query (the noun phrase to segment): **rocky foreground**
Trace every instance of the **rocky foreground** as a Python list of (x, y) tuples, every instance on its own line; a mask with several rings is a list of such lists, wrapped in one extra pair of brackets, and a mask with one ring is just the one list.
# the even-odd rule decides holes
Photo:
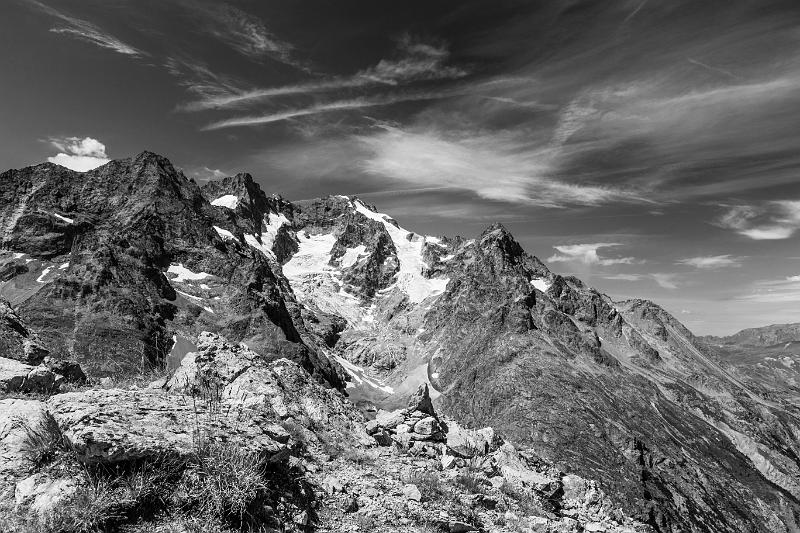
[(520, 531), (563, 532), (596, 531), (619, 532), (650, 531), (650, 527), (632, 521), (610, 503), (596, 483), (563, 472), (502, 440), (489, 428), (473, 431), (437, 416), (425, 385), (412, 397), (407, 408), (380, 412), (369, 422), (341, 394), (317, 383), (297, 364), (285, 359), (270, 362), (242, 345), (231, 344), (217, 334), (201, 334), (197, 351), (187, 354), (173, 373), (144, 387), (134, 386), (107, 388), (76, 387), (71, 393), (0, 399), (0, 530), (11, 532), (56, 531), (154, 531), (175, 532), (250, 531)]

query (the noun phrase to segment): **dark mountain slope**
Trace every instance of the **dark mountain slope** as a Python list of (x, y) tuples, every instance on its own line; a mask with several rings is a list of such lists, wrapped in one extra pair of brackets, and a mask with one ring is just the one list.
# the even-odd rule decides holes
[(201, 330), (218, 331), (271, 358), (285, 356), (302, 362), (306, 368), (340, 386), (341, 380), (335, 367), (302, 342), (303, 325), (288, 285), (272, 271), (278, 265), (267, 255), (227, 235), (241, 225), (247, 227), (251, 220), (241, 223), (227, 210), (210, 205), (194, 182), (187, 179), (164, 158), (146, 151), (135, 158), (115, 161), (88, 173), (76, 173), (48, 164), (5, 173), (0, 178), (2, 247), (14, 253), (6, 255), (3, 270), (10, 272), (0, 292), (6, 295), (54, 354), (77, 359), (90, 374), (128, 372), (165, 360), (176, 334), (197, 335)]

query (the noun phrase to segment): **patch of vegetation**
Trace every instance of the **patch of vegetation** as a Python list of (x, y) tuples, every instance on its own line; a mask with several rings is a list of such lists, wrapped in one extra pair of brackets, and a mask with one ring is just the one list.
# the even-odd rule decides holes
[(454, 480), (456, 484), (464, 489), (468, 492), (474, 494), (481, 494), (485, 493), (484, 478), (471, 472), (463, 473), (457, 475)]
[(437, 500), (445, 496), (446, 492), (437, 474), (432, 472), (415, 472), (402, 479), (405, 483), (415, 485), (419, 491), (423, 501), (426, 502)]

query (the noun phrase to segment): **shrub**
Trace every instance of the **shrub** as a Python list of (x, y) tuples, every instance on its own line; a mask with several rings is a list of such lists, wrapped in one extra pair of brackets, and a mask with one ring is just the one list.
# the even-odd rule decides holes
[(229, 442), (220, 443), (206, 442), (195, 450), (191, 465), (184, 474), (182, 485), (187, 502), (196, 507), (203, 515), (239, 523), (255, 521), (254, 505), (266, 496), (269, 490), (265, 462), (262, 458), (236, 444)]
[(475, 494), (481, 494), (485, 492), (483, 478), (470, 472), (468, 473), (460, 474), (456, 476), (455, 481), (456, 484), (462, 487), (469, 492)]
[(405, 483), (415, 485), (420, 492), (423, 501), (432, 501), (441, 498), (445, 493), (438, 475), (431, 472), (415, 472), (403, 479)]
[(47, 415), (44, 419), (37, 424), (33, 425), (22, 422), (22, 426), (25, 432), (25, 445), (34, 467), (37, 468), (41, 467), (52, 462), (59, 453), (67, 450), (63, 436), (57, 423), (51, 416)]

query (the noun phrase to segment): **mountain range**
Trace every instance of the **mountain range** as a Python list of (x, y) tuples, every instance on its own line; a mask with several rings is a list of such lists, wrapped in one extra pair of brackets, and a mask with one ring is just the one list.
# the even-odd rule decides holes
[[(162, 389), (178, 389), (174, 375), (203, 370), (197, 354), (245, 354), (265, 365), (287, 360), (312, 382), (316, 395), (336, 404), (337, 415), (359, 423), (403, 409), (424, 390), (437, 413), (463, 428), (491, 428), (507, 442), (560, 471), (595, 481), (607, 500), (640, 531), (755, 532), (800, 532), (800, 325), (789, 325), (747, 330), (726, 338), (698, 337), (657, 304), (644, 300), (615, 301), (572, 276), (561, 276), (525, 250), (500, 223), (472, 237), (419, 235), (356, 197), (334, 196), (294, 203), (263, 191), (248, 173), (198, 185), (162, 156), (147, 152), (81, 174), (49, 163), (0, 174), (0, 300), (0, 356), (30, 366), (46, 361), (57, 379), (68, 379), (67, 366), (78, 364), (90, 384), (163, 370)], [(46, 407), (66, 432), (63, 402), (56, 393)], [(15, 387), (6, 382), (6, 394), (24, 392), (22, 379)]]

